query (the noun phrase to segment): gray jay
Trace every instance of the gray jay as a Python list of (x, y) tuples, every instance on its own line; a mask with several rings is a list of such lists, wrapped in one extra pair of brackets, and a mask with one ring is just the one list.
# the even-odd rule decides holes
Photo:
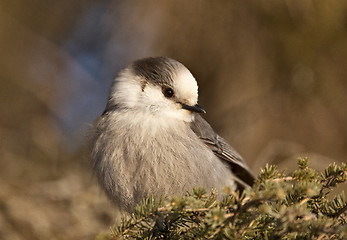
[(123, 210), (130, 212), (146, 195), (181, 195), (195, 187), (203, 187), (207, 190), (214, 188), (219, 189), (225, 186), (229, 186), (233, 189), (242, 188), (253, 183), (254, 178), (248, 167), (241, 157), (223, 138), (216, 134), (209, 124), (199, 115), (206, 111), (197, 104), (198, 98), (198, 86), (196, 80), (187, 68), (178, 61), (165, 57), (155, 57), (137, 60), (119, 73), (113, 82), (105, 111), (95, 122), (91, 128), (91, 155), (94, 170), (102, 187), (110, 199)]

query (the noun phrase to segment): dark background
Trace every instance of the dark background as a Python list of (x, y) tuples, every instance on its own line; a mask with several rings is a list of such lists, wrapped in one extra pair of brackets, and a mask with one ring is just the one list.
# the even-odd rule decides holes
[(85, 144), (85, 133), (88, 126), (104, 109), (111, 81), (119, 70), (138, 58), (163, 55), (171, 57), (181, 62), (189, 68), (199, 83), (199, 103), (208, 111), (205, 117), (221, 136), (227, 139), (244, 157), (256, 174), (266, 163), (274, 163), (289, 171), (295, 167), (297, 156), (310, 156), (310, 167), (322, 169), (332, 162), (343, 163), (347, 152), (347, 1), (300, 0), (294, 1), (262, 0), (188, 1), (178, 0), (154, 1), (0, 0), (0, 231), (0, 239), (92, 239), (101, 230), (107, 231), (109, 226), (113, 224), (117, 214), (99, 189), (88, 165), (88, 156)]

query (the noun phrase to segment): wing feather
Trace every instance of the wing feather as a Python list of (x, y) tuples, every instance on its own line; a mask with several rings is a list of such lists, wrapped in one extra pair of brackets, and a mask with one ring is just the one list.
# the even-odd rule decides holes
[(224, 139), (217, 134), (215, 132), (209, 124), (209, 123), (202, 118), (199, 114), (195, 114), (194, 121), (191, 122), (191, 128), (196, 135), (211, 149), (218, 158), (225, 162), (229, 165), (232, 172), (237, 177), (240, 182), (237, 183), (243, 187), (246, 185), (252, 185), (254, 181), (254, 177), (249, 168), (245, 162), (242, 158)]

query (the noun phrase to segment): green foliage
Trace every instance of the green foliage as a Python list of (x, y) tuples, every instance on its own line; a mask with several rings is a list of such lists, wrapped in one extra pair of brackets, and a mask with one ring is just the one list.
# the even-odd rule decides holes
[(241, 193), (232, 191), (226, 187), (223, 192), (218, 194), (214, 191), (209, 195), (202, 189), (195, 189), (185, 197), (173, 197), (169, 200), (159, 199), (152, 197), (145, 200), (139, 205), (131, 216), (125, 216), (120, 224), (112, 229), (112, 233), (108, 236), (99, 236), (98, 239), (260, 239), (347, 239), (346, 209), (347, 205), (343, 192), (335, 197), (330, 196), (331, 190), (341, 183), (346, 182), (347, 170), (347, 165), (338, 166), (334, 164), (330, 165), (322, 174), (308, 167), (308, 159), (299, 159), (298, 169), (288, 176), (283, 172), (279, 172), (275, 166), (266, 166), (260, 173), (254, 185)]

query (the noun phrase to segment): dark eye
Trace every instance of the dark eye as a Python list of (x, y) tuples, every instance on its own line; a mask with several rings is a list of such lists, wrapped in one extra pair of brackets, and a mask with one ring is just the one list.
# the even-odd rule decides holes
[(174, 95), (174, 93), (173, 89), (169, 87), (165, 87), (164, 89), (163, 87), (163, 93), (165, 97), (170, 98)]

